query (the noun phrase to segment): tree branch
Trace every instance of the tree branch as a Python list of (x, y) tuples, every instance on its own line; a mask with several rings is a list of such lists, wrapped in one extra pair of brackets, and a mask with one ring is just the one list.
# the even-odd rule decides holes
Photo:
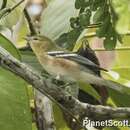
[(80, 101), (73, 97), (68, 93), (61, 89), (51, 82), (51, 80), (47, 79), (46, 79), (39, 74), (35, 71), (23, 63), (22, 63), (15, 58), (9, 53), (4, 49), (1, 46), (0, 49), (0, 58), (1, 66), (6, 69), (9, 70), (22, 78), (30, 84), (36, 89), (51, 99), (53, 98), (54, 99), (65, 108), (69, 110), (71, 114), (75, 115), (79, 115), (82, 119), (85, 117), (87, 117), (93, 119), (109, 119), (122, 118), (126, 118), (130, 117), (130, 108), (126, 107), (122, 107), (114, 108), (105, 106), (97, 105), (93, 105), (85, 103), (80, 102)]
[(29, 26), (30, 34), (31, 35), (36, 35), (37, 33), (35, 27), (34, 29), (33, 23), (30, 16), (29, 15), (27, 9), (25, 7), (24, 12), (24, 14)]

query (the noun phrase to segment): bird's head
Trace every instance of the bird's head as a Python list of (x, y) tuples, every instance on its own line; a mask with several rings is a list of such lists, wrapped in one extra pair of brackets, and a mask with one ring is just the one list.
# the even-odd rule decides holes
[(48, 38), (44, 36), (28, 36), (24, 39), (26, 39), (32, 48), (33, 49), (34, 48), (40, 51), (40, 50), (47, 51), (51, 50), (51, 49), (54, 45), (53, 46), (54, 43)]

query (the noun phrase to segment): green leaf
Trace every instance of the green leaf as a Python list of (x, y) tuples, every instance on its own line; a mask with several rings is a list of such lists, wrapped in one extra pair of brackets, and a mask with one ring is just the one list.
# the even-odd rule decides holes
[(66, 2), (66, 0), (54, 0), (50, 2), (48, 6), (43, 12), (41, 18), (41, 25), (42, 25), (40, 29), (41, 35), (44, 35), (48, 37), (53, 40), (55, 40), (59, 38), (59, 36), (63, 34), (64, 33), (68, 32), (70, 29), (70, 21), (69, 23), (70, 18), (76, 16), (78, 12), (79, 11), (75, 9), (75, 0), (70, 0)]
[(102, 7), (100, 7), (96, 12), (93, 17), (93, 21), (94, 23), (98, 23), (102, 21), (103, 20), (103, 16), (104, 12)]
[(0, 3), (0, 10), (5, 8), (7, 3), (7, 0), (1, 0)]
[(55, 104), (53, 106), (54, 114), (54, 118), (56, 125), (56, 129), (59, 130), (71, 130), (67, 125), (66, 121), (65, 123), (65, 117), (64, 119), (63, 113), (59, 107)]
[(79, 22), (82, 27), (87, 27), (90, 23), (90, 18), (91, 14), (90, 10), (87, 10), (87, 12), (81, 13), (79, 16)]
[[(130, 95), (130, 88), (128, 82), (129, 84), (129, 81), (125, 79), (124, 79), (121, 77), (120, 76), (118, 73), (111, 71), (106, 72), (108, 73), (104, 72), (103, 71), (103, 75), (107, 78), (104, 78), (115, 82), (117, 83), (116, 85), (115, 83), (115, 88), (113, 88), (113, 90), (118, 92), (118, 93)], [(119, 87), (118, 87), (118, 83), (122, 85), (119, 85)]]
[(14, 56), (15, 58), (20, 59), (21, 57), (18, 50), (17, 49), (13, 44), (11, 41), (10, 41), (4, 36), (0, 33), (0, 46), (2, 46), (4, 48)]
[(75, 8), (78, 9), (88, 7), (90, 4), (90, 0), (76, 0), (75, 4)]
[(32, 51), (20, 51), (21, 57), (21, 61), (24, 62), (29, 65), (36, 69), (36, 70), (40, 72), (43, 71), (43, 68), (38, 61), (35, 55)]
[(130, 95), (129, 95), (126, 93), (121, 93), (116, 91), (112, 89), (108, 89), (109, 93), (109, 95), (116, 105), (117, 106), (127, 107), (130, 106), (130, 101), (129, 103), (130, 96)]
[(3, 2), (3, 0), (1, 0), (0, 3), (0, 9), (1, 9)]
[[(10, 29), (12, 29), (13, 26), (16, 25), (16, 24), (18, 21), (22, 13), (23, 9), (25, 5), (23, 2), (22, 4), (17, 7), (17, 8), (12, 11), (7, 15), (1, 19), (0, 20), (0, 24), (1, 26), (5, 26)], [(16, 0), (9, 0), (7, 3), (7, 9), (13, 6), (19, 2)]]
[[(16, 129), (21, 130), (25, 129), (27, 130), (31, 130), (31, 116), (29, 104), (27, 93), (27, 88), (26, 90), (27, 85), (24, 81), (15, 75), (1, 68), (0, 69), (0, 108), (0, 112), (1, 110), (0, 117), (0, 128), (3, 130), (12, 130)], [(11, 42), (1, 34), (0, 35), (0, 46), (1, 46), (11, 53), (12, 55), (18, 59), (21, 59), (19, 52), (13, 44), (12, 42)]]
[(82, 0), (76, 0), (75, 4), (75, 8), (78, 9), (82, 8), (81, 7), (81, 4)]
[(101, 97), (97, 92), (91, 85), (81, 82), (79, 83), (80, 85), (80, 89), (84, 90), (84, 91), (92, 96), (99, 101), (101, 100)]
[(110, 24), (110, 16), (111, 15), (107, 14), (105, 19), (102, 25), (96, 32), (97, 36), (100, 37), (105, 37), (107, 32), (108, 32), (111, 22)]
[(27, 84), (20, 78), (12, 73), (1, 68), (0, 69), (0, 112), (0, 129), (3, 130), (31, 130), (32, 121), (31, 116), (29, 104), (27, 93), (27, 89), (26, 88)]
[(116, 29), (119, 34), (123, 34), (128, 32), (130, 25), (129, 27), (130, 23), (130, 17), (129, 19), (130, 9), (129, 10), (130, 1), (128, 0), (119, 0), (121, 1), (117, 0), (113, 0), (115, 1), (112, 1), (112, 6), (113, 4), (114, 9), (118, 16), (118, 20), (116, 24)]
[(130, 67), (119, 67), (117, 68), (113, 68), (113, 71), (117, 72), (120, 76), (121, 77), (125, 79), (130, 80)]
[(115, 49), (117, 40), (118, 39), (114, 36), (110, 36), (112, 37), (106, 37), (106, 39), (104, 41), (104, 46), (106, 50), (111, 50)]
[(77, 40), (80, 34), (80, 30), (78, 29), (73, 29), (75, 30), (71, 30), (69, 33), (68, 31), (67, 38), (68, 47), (70, 50), (74, 48), (73, 47), (74, 44)]
[(70, 24), (73, 29), (79, 28), (79, 24), (78, 26), (79, 23), (79, 19), (77, 18), (72, 17), (71, 19), (70, 17)]

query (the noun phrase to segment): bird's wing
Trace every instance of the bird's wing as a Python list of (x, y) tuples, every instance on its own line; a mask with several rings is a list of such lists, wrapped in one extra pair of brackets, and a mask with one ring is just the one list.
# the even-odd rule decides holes
[(88, 59), (82, 56), (77, 54), (74, 52), (69, 52), (59, 51), (55, 51), (53, 52), (48, 52), (48, 55), (54, 56), (58, 58), (65, 58), (76, 62), (80, 64), (85, 66), (92, 67), (99, 70), (100, 69), (101, 70), (108, 71), (106, 69), (102, 68), (94, 63)]

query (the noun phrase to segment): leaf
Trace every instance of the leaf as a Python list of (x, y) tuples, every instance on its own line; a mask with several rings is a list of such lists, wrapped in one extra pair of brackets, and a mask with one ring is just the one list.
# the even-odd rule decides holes
[(21, 79), (17, 76), (12, 73), (1, 68), (0, 69), (0, 112), (0, 129), (3, 130), (31, 130), (32, 121), (31, 116), (30, 110), (27, 93), (27, 89), (26, 88), (27, 84)]
[[(128, 80), (124, 79), (121, 77), (120, 76), (118, 73), (111, 71), (113, 72), (109, 71), (107, 72), (103, 72), (103, 78), (104, 76), (106, 80), (107, 79), (113, 81), (117, 83), (117, 86), (115, 83), (115, 88), (113, 88), (113, 90), (118, 92), (119, 93), (123, 94), (130, 95), (130, 88), (128, 82), (129, 84)], [(119, 86), (118, 84), (119, 82)]]
[[(25, 129), (27, 130), (31, 130), (31, 123), (32, 125), (31, 119), (31, 115), (30, 110), (27, 93), (27, 88), (26, 90), (27, 85), (24, 81), (17, 76), (12, 73), (1, 68), (0, 69), (0, 112), (1, 110), (0, 117), (0, 128), (3, 130), (12, 130), (17, 129), (21, 130)], [(0, 46), (4, 47), (7, 51), (9, 51), (12, 55), (18, 59), (20, 59), (21, 58), (19, 52), (11, 42), (1, 34), (0, 35)]]
[(102, 21), (103, 20), (103, 16), (104, 12), (102, 7), (100, 7), (96, 12), (93, 17), (93, 21), (94, 23), (98, 23)]
[(59, 130), (71, 130), (67, 125), (66, 121), (65, 123), (65, 117), (64, 119), (63, 113), (59, 107), (55, 104), (53, 106), (54, 114), (54, 118), (56, 125), (56, 129)]
[(75, 42), (76, 42), (76, 41), (78, 38), (80, 34), (80, 30), (76, 29), (73, 29), (75, 30), (70, 30), (72, 31), (68, 32), (67, 36), (67, 40), (69, 44), (71, 44)]
[(130, 96), (130, 95), (129, 95), (125, 93), (125, 95), (123, 92), (123, 94), (116, 91), (112, 89), (108, 89), (109, 93), (109, 95), (116, 105), (117, 106), (127, 107), (130, 106), (130, 100), (129, 102)]
[(81, 13), (79, 16), (79, 22), (82, 27), (87, 27), (90, 23), (90, 19), (91, 13), (89, 9), (86, 13)]
[(0, 46), (2, 46), (4, 48), (14, 56), (15, 58), (20, 59), (21, 57), (18, 50), (17, 49), (13, 44), (11, 41), (10, 41), (0, 33)]
[(106, 50), (111, 50), (115, 49), (117, 41), (117, 38), (114, 36), (110, 36), (112, 37), (106, 37), (106, 39), (104, 41), (104, 46)]
[(45, 35), (46, 36), (53, 40), (59, 39), (58, 38), (59, 36), (64, 33), (68, 32), (70, 28), (70, 23), (69, 21), (71, 17), (75, 16), (78, 12), (79, 11), (76, 11), (75, 7), (74, 3), (75, 5), (75, 0), (68, 0), (70, 1), (62, 0), (63, 1), (59, 0), (53, 0), (55, 1), (51, 1), (48, 6), (43, 12), (41, 18), (41, 27), (40, 29), (41, 35)]
[(116, 29), (119, 34), (124, 34), (128, 32), (130, 25), (129, 27), (130, 23), (130, 18), (129, 17), (130, 11), (129, 7), (130, 5), (130, 1), (128, 0), (119, 0), (121, 1), (117, 0), (113, 0), (115, 1), (112, 1), (112, 6), (113, 4), (114, 9), (118, 16), (118, 20), (116, 24)]
[(120, 76), (121, 77), (125, 79), (130, 80), (130, 67), (119, 67), (117, 68), (113, 68), (113, 71), (117, 72)]
[(1, 9), (3, 2), (3, 0), (0, 0), (0, 9)]
[(77, 52), (79, 49), (80, 47), (81, 49), (81, 45), (82, 46), (85, 41), (87, 45), (87, 41), (88, 42), (86, 38), (84, 38), (85, 35), (88, 31), (88, 29), (84, 29), (80, 35), (79, 36), (73, 49), (73, 52)]
[(81, 7), (81, 4), (82, 0), (76, 0), (75, 4), (75, 8), (78, 9), (82, 8)]
[(99, 101), (101, 100), (101, 97), (97, 92), (91, 85), (81, 82), (78, 84), (80, 85), (80, 89), (81, 89), (92, 96)]
[(101, 37), (105, 37), (106, 34), (108, 30), (111, 23), (110, 22), (110, 16), (111, 15), (107, 14), (105, 19), (102, 25), (96, 32), (97, 36), (100, 38)]
[[(23, 9), (25, 5), (25, 3), (22, 3), (22, 4), (17, 7), (17, 8), (12, 11), (7, 15), (5, 16), (1, 19), (0, 20), (0, 24), (1, 26), (5, 26), (10, 29), (12, 29), (13, 26), (16, 25), (16, 24), (18, 21), (22, 13)], [(9, 0), (7, 3), (7, 8), (9, 8), (13, 6), (19, 2), (16, 0)]]
[(40, 72), (43, 71), (43, 68), (38, 61), (35, 55), (32, 51), (20, 51), (21, 57), (21, 61), (24, 62), (29, 65), (36, 69), (36, 70)]

